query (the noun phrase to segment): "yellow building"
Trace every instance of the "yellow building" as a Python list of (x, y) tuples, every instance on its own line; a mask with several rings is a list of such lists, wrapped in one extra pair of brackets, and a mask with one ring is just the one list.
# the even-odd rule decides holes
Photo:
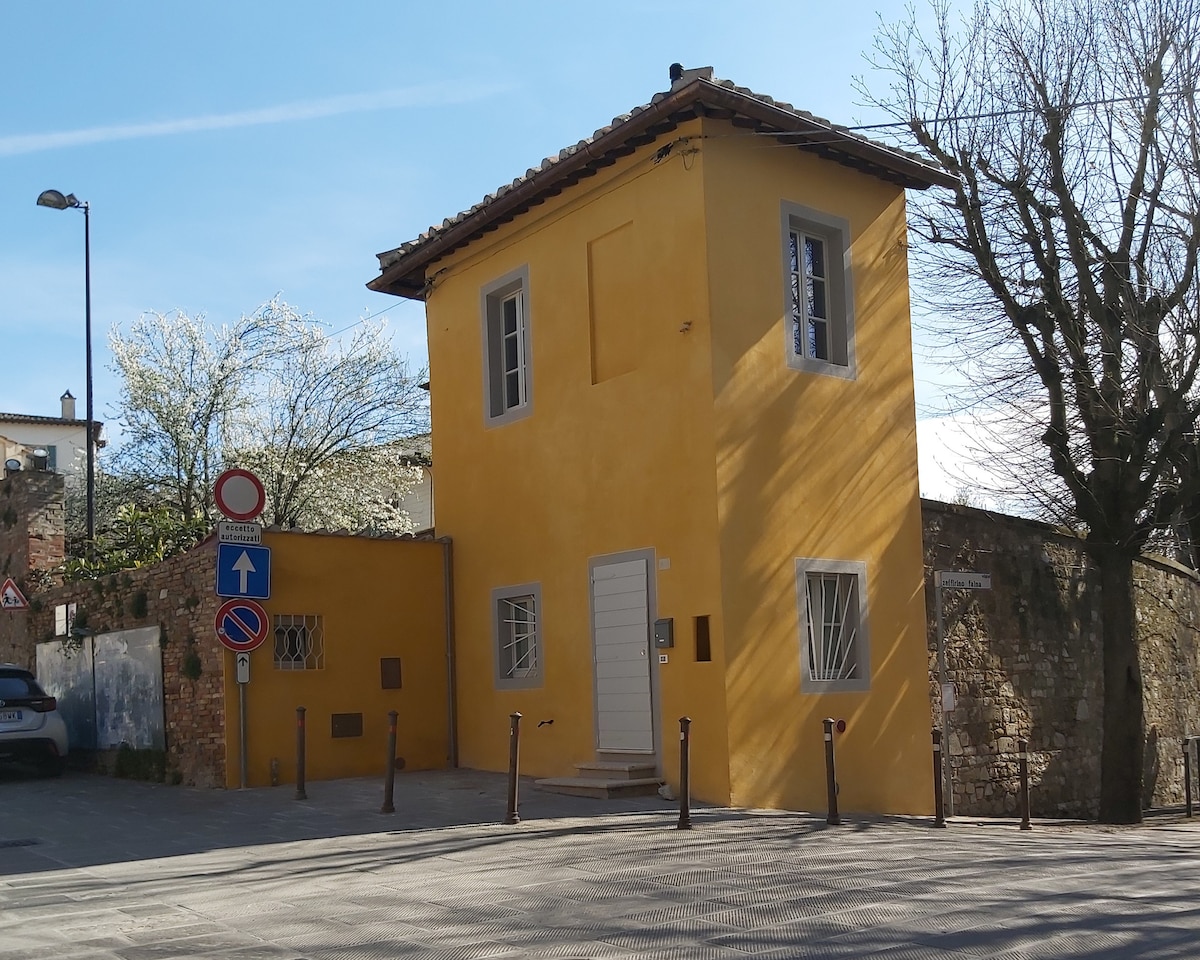
[(464, 766), (498, 770), (507, 764), (507, 714), (523, 713), (522, 772), (544, 777), (570, 777), (577, 764), (629, 763), (674, 781), (680, 716), (692, 717), (692, 793), (718, 803), (823, 810), (826, 796), (822, 718), (846, 720), (836, 740), (841, 809), (915, 814), (932, 810), (921, 544), (907, 275), (904, 190), (948, 182), (944, 173), (917, 157), (882, 146), (698, 70), (673, 67), (671, 89), (410, 243), (380, 255), (381, 274), (369, 287), (427, 303), (438, 535), (453, 539), (459, 759)]

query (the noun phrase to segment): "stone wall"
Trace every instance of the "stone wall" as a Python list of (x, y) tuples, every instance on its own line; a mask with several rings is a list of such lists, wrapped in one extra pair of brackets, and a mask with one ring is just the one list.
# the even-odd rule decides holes
[[(943, 590), (948, 681), (954, 684), (957, 704), (948, 719), (946, 754), (953, 773), (955, 814), (989, 816), (1017, 814), (1017, 738), (1029, 739), (1032, 811), (1039, 816), (1091, 817), (1097, 813), (1103, 696), (1098, 592), (1082, 542), (1048, 525), (959, 506), (923, 501), (932, 723), (938, 725), (939, 699), (934, 570), (972, 570), (992, 574), (990, 591)], [(1148, 558), (1136, 565), (1136, 593), (1144, 684), (1147, 740), (1145, 807), (1183, 802), (1183, 772), (1180, 738), (1200, 732), (1200, 648), (1195, 627), (1200, 611), (1200, 591), (1194, 573), (1169, 561)]]

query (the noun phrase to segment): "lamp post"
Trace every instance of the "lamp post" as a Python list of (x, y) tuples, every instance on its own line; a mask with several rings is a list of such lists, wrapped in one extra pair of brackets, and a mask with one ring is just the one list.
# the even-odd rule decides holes
[(65, 195), (55, 190), (45, 190), (37, 197), (37, 205), (62, 210), (72, 208), (82, 209), (85, 223), (85, 324), (86, 432), (86, 536), (89, 551), (93, 545), (95, 532), (95, 451), (93, 394), (90, 277), (90, 235), (89, 204), (78, 200), (73, 193)]

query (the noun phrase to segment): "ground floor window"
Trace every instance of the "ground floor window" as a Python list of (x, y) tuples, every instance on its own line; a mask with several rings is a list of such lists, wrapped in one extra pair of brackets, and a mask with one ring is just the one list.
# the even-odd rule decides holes
[(540, 685), (541, 677), (540, 586), (535, 583), (495, 589), (492, 594), (494, 645), (496, 657), (496, 680), (498, 688), (516, 688)]
[(274, 667), (283, 670), (303, 670), (322, 669), (324, 665), (324, 640), (322, 618), (318, 615), (293, 615), (277, 615), (273, 618), (274, 632)]
[(865, 563), (816, 559), (796, 559), (796, 569), (800, 627), (802, 687), (813, 691), (866, 690), (869, 686), (869, 666), (867, 634)]

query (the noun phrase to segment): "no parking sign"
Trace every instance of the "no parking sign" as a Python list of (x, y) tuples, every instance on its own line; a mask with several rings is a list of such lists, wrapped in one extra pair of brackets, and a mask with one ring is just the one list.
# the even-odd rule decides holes
[(225, 602), (218, 610), (215, 620), (216, 631), (219, 641), (226, 647), (236, 652), (250, 651), (255, 649), (263, 643), (269, 631), (269, 619), (263, 607), (253, 599), (237, 598)]

